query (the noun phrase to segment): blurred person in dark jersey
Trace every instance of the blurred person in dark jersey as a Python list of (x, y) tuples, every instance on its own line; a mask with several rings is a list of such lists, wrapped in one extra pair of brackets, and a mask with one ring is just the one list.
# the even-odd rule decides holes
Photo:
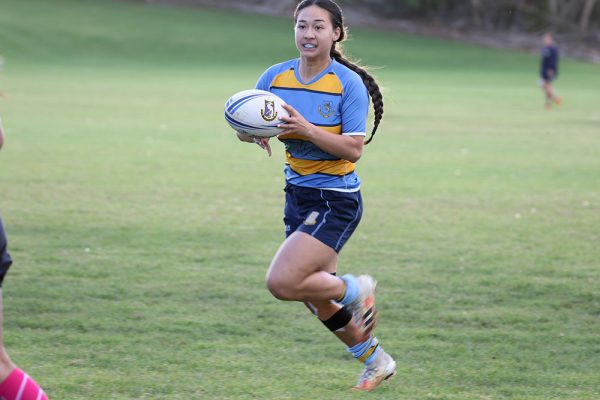
[(551, 33), (546, 33), (543, 37), (543, 46), (541, 56), (540, 76), (541, 76), (540, 84), (543, 90), (545, 97), (545, 107), (549, 110), (553, 104), (561, 105), (563, 99), (557, 95), (552, 85), (553, 81), (557, 78), (558, 74), (559, 54), (553, 37)]

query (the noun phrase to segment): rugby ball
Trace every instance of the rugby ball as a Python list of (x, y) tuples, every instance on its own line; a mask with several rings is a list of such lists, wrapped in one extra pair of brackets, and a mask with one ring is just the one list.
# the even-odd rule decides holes
[(282, 130), (276, 126), (281, 123), (280, 116), (289, 116), (289, 113), (281, 106), (286, 103), (279, 97), (270, 92), (256, 89), (240, 91), (230, 97), (225, 104), (224, 116), (229, 125), (235, 130), (244, 134), (261, 137), (272, 137), (281, 134)]

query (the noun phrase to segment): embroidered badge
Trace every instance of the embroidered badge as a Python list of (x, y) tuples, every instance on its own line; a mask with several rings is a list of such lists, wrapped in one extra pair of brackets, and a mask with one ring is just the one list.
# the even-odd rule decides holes
[(318, 106), (318, 111), (323, 118), (328, 118), (336, 113), (335, 107), (334, 107), (332, 102), (330, 101), (326, 101), (324, 102)]
[(265, 100), (265, 104), (264, 109), (261, 110), (261, 114), (262, 118), (266, 121), (272, 121), (276, 118), (278, 113), (275, 110), (275, 102), (273, 101)]
[(317, 219), (320, 213), (316, 211), (312, 211), (304, 221), (304, 225), (315, 225), (317, 221)]

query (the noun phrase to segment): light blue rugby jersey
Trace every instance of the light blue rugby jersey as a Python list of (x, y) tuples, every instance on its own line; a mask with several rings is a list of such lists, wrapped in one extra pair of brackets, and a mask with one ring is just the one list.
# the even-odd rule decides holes
[[(309, 82), (303, 83), (298, 72), (299, 59), (294, 59), (272, 66), (262, 75), (257, 83), (256, 88), (274, 93), (296, 109), (310, 122), (333, 134), (366, 136), (366, 122), (369, 106), (369, 97), (367, 89), (358, 74), (333, 59), (329, 67)], [(284, 169), (287, 182), (299, 186), (349, 192), (359, 191), (361, 181), (355, 171), (355, 164), (337, 157), (320, 149), (300, 135), (286, 134), (278, 137), (285, 145), (287, 162)]]

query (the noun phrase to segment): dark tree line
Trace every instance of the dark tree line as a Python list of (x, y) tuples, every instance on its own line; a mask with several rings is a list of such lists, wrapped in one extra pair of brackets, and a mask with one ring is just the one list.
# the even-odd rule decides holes
[[(386, 18), (415, 19), (438, 22), (443, 25), (461, 28), (475, 28), (479, 30), (501, 32), (528, 32), (535, 33), (551, 30), (557, 33), (595, 36), (600, 39), (600, 0), (337, 0), (345, 9), (347, 5), (356, 9), (367, 9), (370, 13)], [(255, 9), (274, 14), (289, 14), (300, 0), (142, 0), (149, 3), (200, 4), (223, 8), (235, 8), (247, 10)]]
[(403, 18), (419, 18), (431, 20), (436, 20), (464, 27), (472, 27), (487, 30), (516, 31), (534, 32), (550, 29), (561, 32), (586, 34), (592, 30), (596, 31), (600, 30), (600, 7), (597, 0), (340, 0), (342, 3), (368, 7), (372, 12), (384, 16)]

